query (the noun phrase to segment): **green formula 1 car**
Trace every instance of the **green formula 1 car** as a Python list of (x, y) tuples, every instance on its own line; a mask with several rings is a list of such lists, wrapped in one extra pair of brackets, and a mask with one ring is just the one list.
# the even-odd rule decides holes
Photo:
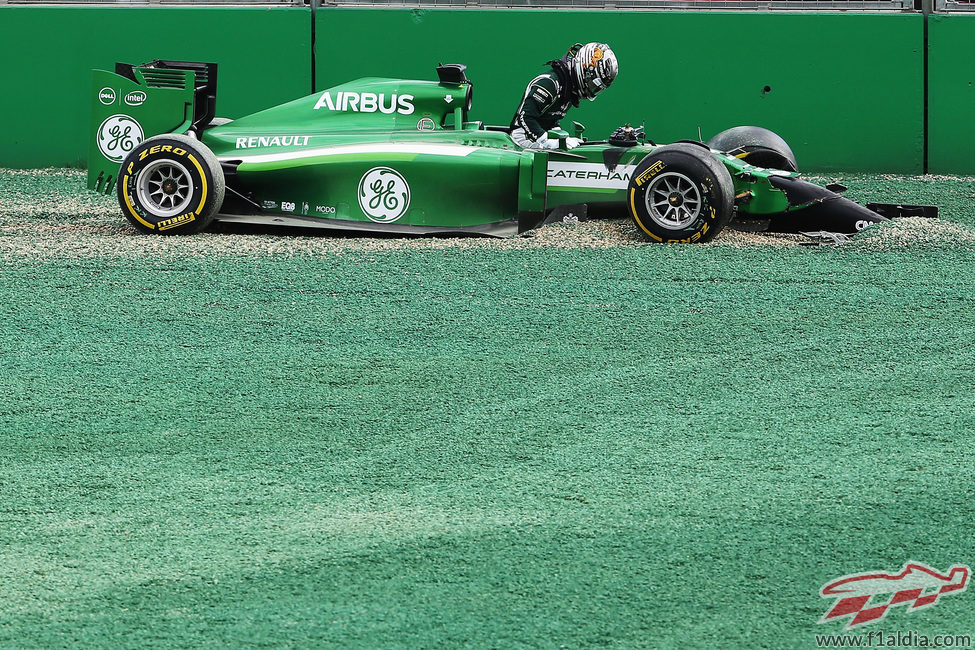
[(194, 233), (216, 220), (410, 234), (468, 233), (509, 237), (566, 214), (630, 215), (648, 239), (667, 242), (702, 242), (711, 239), (734, 218), (756, 222), (766, 229), (791, 232), (810, 230), (853, 233), (886, 217), (800, 178), (789, 146), (773, 132), (754, 127), (731, 128), (706, 143), (687, 141), (659, 146), (643, 138), (637, 129), (621, 128), (607, 141), (585, 143), (571, 150), (528, 151), (513, 143), (506, 127), (491, 127), (469, 119), (473, 88), (463, 65), (440, 65), (437, 81), (363, 78), (232, 121), (215, 118), (217, 66), (211, 63), (156, 61), (138, 66), (117, 63), (115, 72), (94, 70), (88, 187), (104, 193), (116, 190), (123, 214), (140, 231), (163, 234)]

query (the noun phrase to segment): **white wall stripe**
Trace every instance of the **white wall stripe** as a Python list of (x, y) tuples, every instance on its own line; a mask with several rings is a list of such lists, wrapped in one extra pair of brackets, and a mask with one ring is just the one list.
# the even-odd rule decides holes
[(242, 153), (230, 153), (220, 156), (220, 160), (241, 160), (245, 163), (255, 163), (278, 162), (311, 158), (323, 156), (331, 156), (347, 154), (361, 154), (365, 153), (377, 155), (377, 163), (382, 161), (381, 154), (399, 154), (403, 153), (463, 157), (468, 156), (481, 148), (463, 145), (407, 143), (371, 143), (367, 144), (343, 145), (308, 149), (292, 150), (284, 152), (268, 154), (249, 155)]

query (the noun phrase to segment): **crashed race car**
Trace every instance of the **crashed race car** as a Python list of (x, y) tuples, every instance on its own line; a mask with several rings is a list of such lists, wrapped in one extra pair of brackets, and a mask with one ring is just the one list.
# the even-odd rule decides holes
[[(561, 149), (541, 151), (524, 149), (513, 143), (508, 129), (469, 120), (474, 88), (461, 64), (439, 65), (437, 81), (363, 78), (235, 120), (216, 118), (217, 64), (158, 60), (140, 66), (118, 63), (114, 72), (94, 70), (88, 187), (106, 194), (115, 189), (123, 215), (140, 231), (167, 235), (197, 233), (215, 220), (402, 234), (474, 234), (507, 237), (528, 231), (547, 221), (629, 215), (649, 240), (664, 242), (706, 242), (734, 219), (778, 232), (825, 231), (850, 234), (887, 218), (826, 188), (801, 180), (793, 153), (782, 137), (760, 127), (735, 127), (719, 134), (706, 143), (690, 140), (659, 146), (644, 137), (641, 130), (622, 126), (606, 141), (587, 141), (568, 152), (565, 148), (566, 131), (554, 130), (549, 137), (561, 138)], [(577, 137), (584, 127), (575, 123)]]

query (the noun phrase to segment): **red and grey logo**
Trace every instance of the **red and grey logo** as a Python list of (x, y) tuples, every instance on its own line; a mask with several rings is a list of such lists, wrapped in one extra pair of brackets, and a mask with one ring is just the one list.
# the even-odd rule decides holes
[(906, 605), (908, 613), (935, 605), (940, 597), (947, 594), (959, 594), (966, 591), (971, 570), (967, 565), (953, 565), (945, 574), (917, 562), (908, 562), (899, 573), (870, 572), (848, 575), (831, 581), (821, 587), (820, 596), (837, 600), (817, 623), (823, 623), (840, 620), (849, 617), (845, 630), (882, 620), (893, 606)]

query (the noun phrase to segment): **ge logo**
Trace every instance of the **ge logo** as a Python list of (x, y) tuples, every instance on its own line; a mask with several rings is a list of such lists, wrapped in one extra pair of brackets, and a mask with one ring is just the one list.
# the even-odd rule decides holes
[(127, 154), (136, 146), (144, 140), (144, 134), (140, 124), (129, 116), (118, 114), (110, 117), (103, 121), (97, 131), (97, 141), (98, 147), (102, 154), (112, 162), (121, 163)]
[(358, 191), (358, 199), (360, 207), (365, 215), (372, 221), (380, 223), (391, 223), (402, 217), (409, 207), (411, 192), (408, 184), (402, 175), (392, 169), (385, 167), (377, 167), (368, 171), (360, 180)]

